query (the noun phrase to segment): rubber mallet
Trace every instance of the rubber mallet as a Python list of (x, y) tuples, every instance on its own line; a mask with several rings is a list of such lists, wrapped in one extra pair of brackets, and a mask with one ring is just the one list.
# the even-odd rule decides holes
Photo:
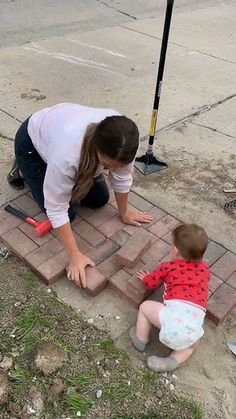
[(38, 221), (21, 211), (15, 208), (10, 205), (6, 205), (4, 209), (8, 212), (23, 220), (34, 227), (36, 232), (36, 235), (40, 237), (46, 234), (52, 229), (52, 225), (50, 221), (48, 220)]

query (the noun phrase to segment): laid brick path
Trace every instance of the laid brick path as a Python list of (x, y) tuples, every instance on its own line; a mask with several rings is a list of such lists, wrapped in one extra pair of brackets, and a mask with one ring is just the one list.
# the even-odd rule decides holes
[[(88, 279), (87, 292), (91, 295), (95, 296), (107, 286), (111, 286), (117, 293), (121, 297), (137, 308), (142, 301), (150, 294), (135, 277), (136, 272), (140, 269), (154, 270), (158, 263), (168, 259), (170, 250), (171, 238), (171, 231), (181, 222), (150, 203), (133, 192), (130, 193), (130, 201), (131, 207), (151, 213), (155, 218), (153, 222), (138, 229), (132, 226), (124, 225), (119, 218), (113, 192), (111, 191), (109, 204), (104, 208), (96, 211), (85, 208), (80, 208), (72, 226), (78, 244), (81, 250), (95, 262), (96, 270), (86, 268)], [(25, 261), (34, 272), (48, 284), (51, 284), (64, 275), (67, 262), (67, 256), (60, 242), (53, 231), (40, 238), (35, 235), (34, 228), (6, 212), (1, 207), (0, 212), (0, 237), (2, 242), (18, 256)], [(205, 260), (208, 264), (212, 273), (209, 287), (207, 316), (217, 325), (221, 322), (236, 304), (236, 255), (220, 245), (210, 240), (209, 246), (205, 255)], [(116, 254), (129, 239), (137, 234), (143, 234), (147, 239), (149, 246), (135, 267), (125, 267), (120, 264)], [(26, 212), (39, 220), (44, 220), (45, 216), (28, 193), (13, 201), (12, 205)]]

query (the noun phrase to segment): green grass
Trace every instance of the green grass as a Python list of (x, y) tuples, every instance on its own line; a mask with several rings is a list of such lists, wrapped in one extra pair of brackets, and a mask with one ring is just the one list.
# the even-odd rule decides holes
[(95, 402), (88, 400), (80, 394), (76, 392), (75, 392), (65, 396), (64, 401), (67, 407), (70, 411), (76, 415), (77, 412), (81, 412), (82, 415), (86, 415), (88, 413), (92, 406)]
[(106, 356), (110, 359), (117, 359), (122, 358), (122, 359), (126, 358), (128, 361), (128, 357), (127, 354), (116, 347), (112, 341), (113, 340), (107, 339), (105, 338), (100, 341), (99, 345), (103, 352), (105, 356)]
[(199, 404), (188, 398), (178, 398), (177, 401), (178, 404), (183, 407), (191, 409), (193, 414), (192, 419), (202, 419), (203, 417), (203, 413), (202, 408)]
[(67, 382), (69, 386), (86, 386), (86, 387), (90, 386), (93, 382), (95, 378), (95, 374), (90, 371), (86, 371), (76, 376), (78, 377), (73, 377), (68, 379)]
[(15, 365), (14, 369), (13, 369), (9, 372), (9, 376), (11, 380), (11, 381), (15, 382), (19, 382), (19, 383), (23, 384), (23, 382), (27, 381), (31, 376), (30, 372), (17, 365)]

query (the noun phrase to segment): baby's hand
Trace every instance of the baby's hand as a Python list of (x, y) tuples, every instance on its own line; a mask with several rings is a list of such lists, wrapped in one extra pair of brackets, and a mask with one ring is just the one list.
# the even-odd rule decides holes
[(143, 281), (144, 277), (150, 273), (148, 270), (145, 272), (141, 270), (139, 271), (138, 271), (136, 275), (138, 279), (141, 279), (139, 280)]

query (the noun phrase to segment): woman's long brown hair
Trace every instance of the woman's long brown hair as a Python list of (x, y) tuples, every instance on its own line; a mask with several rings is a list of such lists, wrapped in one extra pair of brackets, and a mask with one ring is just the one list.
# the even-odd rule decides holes
[(139, 133), (136, 124), (130, 119), (124, 116), (112, 116), (106, 118), (98, 124), (89, 124), (86, 130), (81, 151), (80, 162), (72, 195), (72, 201), (79, 203), (92, 187), (94, 178), (98, 167), (99, 162), (97, 152), (114, 160), (124, 165), (131, 163), (134, 159), (139, 145)]

